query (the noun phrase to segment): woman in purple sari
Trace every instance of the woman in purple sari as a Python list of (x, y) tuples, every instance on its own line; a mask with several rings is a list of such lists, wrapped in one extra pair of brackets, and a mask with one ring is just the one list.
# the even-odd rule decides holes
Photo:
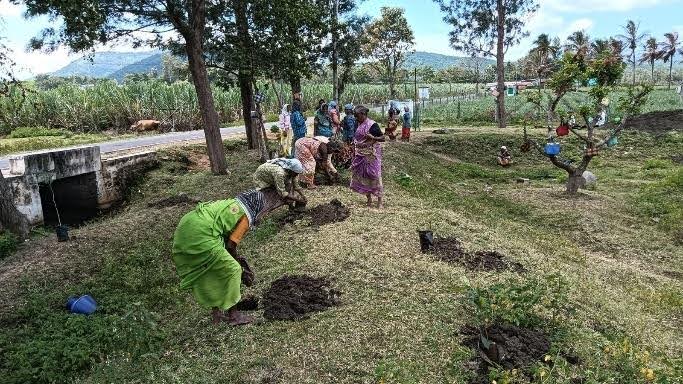
[(385, 141), (384, 135), (376, 122), (368, 118), (368, 109), (362, 106), (357, 106), (354, 111), (354, 115), (358, 124), (353, 141), (355, 148), (355, 156), (352, 163), (351, 168), (353, 174), (350, 187), (354, 191), (366, 195), (368, 207), (372, 206), (372, 196), (377, 196), (377, 208), (383, 208), (383, 203), (382, 198), (383, 194), (382, 173), (382, 149), (380, 143)]

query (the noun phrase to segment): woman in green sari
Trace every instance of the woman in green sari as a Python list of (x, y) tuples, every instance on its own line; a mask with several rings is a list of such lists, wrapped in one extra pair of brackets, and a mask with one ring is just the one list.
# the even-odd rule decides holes
[(212, 309), (212, 318), (214, 323), (225, 321), (232, 325), (244, 325), (254, 321), (253, 317), (243, 314), (234, 308), (240, 300), (240, 283), (250, 286), (254, 280), (254, 275), (246, 259), (237, 255), (237, 245), (249, 229), (259, 223), (262, 217), (287, 203), (273, 188), (245, 192), (232, 199), (200, 204), (181, 219), (174, 235), (172, 258), (181, 279), (181, 289), (190, 290), (195, 298), (201, 306)]

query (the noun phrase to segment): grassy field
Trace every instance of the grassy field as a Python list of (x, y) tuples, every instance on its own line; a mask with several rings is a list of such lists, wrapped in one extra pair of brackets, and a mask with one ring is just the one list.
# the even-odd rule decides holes
[(76, 134), (68, 131), (56, 129), (49, 129), (37, 127), (23, 127), (14, 131), (9, 135), (3, 138), (0, 137), (0, 156), (22, 152), (56, 148), (95, 143), (121, 138), (130, 137), (133, 135), (115, 135), (100, 133), (82, 133)]
[[(203, 148), (196, 146), (162, 152), (162, 166), (139, 180), (123, 207), (71, 232), (76, 239), (63, 243), (38, 235), (0, 263), (0, 375), (6, 383), (40, 382), (221, 383), (468, 383), (472, 375), (467, 366), (473, 355), (458, 332), (465, 325), (508, 320), (545, 332), (551, 341), (549, 355), (525, 370), (495, 370), (488, 379), (503, 383), (681, 383), (683, 379), (683, 237), (681, 230), (683, 187), (680, 133), (655, 136), (630, 132), (622, 137), (620, 145), (596, 158), (591, 169), (600, 178), (596, 187), (572, 199), (561, 192), (564, 175), (535, 154), (520, 155), (521, 134), (517, 129), (462, 128), (450, 135), (418, 134), (413, 144), (386, 144), (384, 172), (387, 208), (383, 211), (365, 208), (362, 199), (343, 186), (321, 188), (308, 194), (312, 206), (338, 198), (352, 209), (348, 220), (316, 229), (300, 224), (278, 225), (279, 212), (251, 233), (239, 247), (256, 271), (257, 283), (245, 293), (262, 294), (274, 280), (288, 273), (332, 277), (335, 287), (343, 292), (342, 305), (298, 322), (265, 322), (244, 328), (211, 325), (207, 311), (199, 308), (190, 295), (181, 291), (170, 257), (173, 230), (190, 205), (151, 209), (147, 204), (183, 192), (204, 201), (229, 197), (251, 186), (250, 174), (258, 164), (254, 153), (245, 154), (244, 142), (227, 142), (231, 176), (216, 176), (181, 159), (191, 158), (202, 165)], [(417, 230), (430, 228), (439, 236), (455, 236), (470, 250), (494, 249), (526, 267), (527, 272), (473, 272), (420, 253)], [(69, 316), (62, 307), (68, 295), (90, 292), (102, 306), (93, 317)], [(495, 166), (495, 153), (500, 144), (513, 148), (516, 164), (507, 170)], [(516, 184), (517, 177), (530, 178), (530, 183)]]
[[(445, 125), (476, 124), (488, 125), (495, 122), (495, 101), (491, 95), (478, 99), (446, 103), (426, 104), (422, 117), (423, 124), (431, 125)], [(508, 121), (512, 124), (521, 124), (528, 114), (535, 115), (538, 109), (532, 104), (527, 102), (527, 95), (538, 91), (530, 88), (516, 96), (506, 98), (506, 112), (508, 116)], [(649, 97), (642, 109), (642, 113), (657, 111), (683, 109), (683, 103), (674, 90), (656, 89)], [(579, 105), (583, 103), (589, 103), (589, 98), (586, 91), (569, 93), (566, 98), (571, 105)], [(626, 91), (618, 91), (609, 96), (615, 106), (619, 98)], [(557, 111), (568, 111), (566, 104), (560, 104)], [(620, 116), (619, 111), (613, 110), (613, 116)]]

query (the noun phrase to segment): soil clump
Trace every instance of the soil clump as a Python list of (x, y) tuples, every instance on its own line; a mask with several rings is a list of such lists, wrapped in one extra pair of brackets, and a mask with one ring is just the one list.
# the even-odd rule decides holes
[(425, 252), (432, 254), (442, 261), (463, 266), (469, 270), (476, 271), (494, 271), (498, 272), (506, 270), (510, 270), (514, 272), (524, 272), (525, 268), (520, 263), (509, 260), (506, 256), (499, 252), (491, 250), (483, 251), (478, 251), (474, 253), (467, 252), (463, 247), (461, 241), (456, 238), (435, 238), (430, 248)]
[(288, 275), (274, 281), (262, 299), (262, 303), (264, 310), (264, 317), (269, 320), (297, 320), (309, 318), (310, 314), (323, 311), (331, 307), (339, 305), (341, 292), (332, 288), (330, 281), (325, 278), (317, 278), (305, 275)]

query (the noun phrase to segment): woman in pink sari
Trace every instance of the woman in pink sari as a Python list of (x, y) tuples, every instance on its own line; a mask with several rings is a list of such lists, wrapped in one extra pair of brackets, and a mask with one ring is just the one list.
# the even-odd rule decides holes
[(366, 195), (368, 207), (372, 206), (372, 196), (377, 196), (377, 208), (383, 208), (383, 203), (382, 198), (383, 194), (382, 173), (382, 149), (380, 143), (385, 141), (384, 135), (376, 122), (368, 118), (368, 109), (362, 106), (357, 106), (354, 111), (354, 115), (358, 124), (354, 138), (355, 156), (351, 166), (352, 173), (353, 173), (350, 187), (354, 191)]

